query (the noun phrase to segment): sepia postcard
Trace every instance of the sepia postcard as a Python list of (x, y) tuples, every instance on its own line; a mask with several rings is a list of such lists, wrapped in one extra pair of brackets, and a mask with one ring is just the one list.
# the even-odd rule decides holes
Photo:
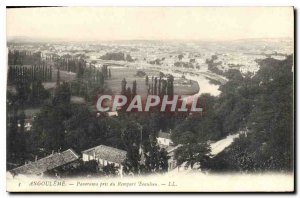
[(6, 49), (7, 65), (6, 116), (6, 144), (7, 148), (6, 175), (7, 192), (295, 192), (294, 119), (294, 7), (21, 7), (6, 7), (7, 37)]

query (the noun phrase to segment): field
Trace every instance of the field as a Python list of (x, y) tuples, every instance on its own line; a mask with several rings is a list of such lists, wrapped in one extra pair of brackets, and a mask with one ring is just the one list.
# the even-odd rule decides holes
[[(147, 95), (147, 90), (148, 88), (145, 83), (145, 76), (143, 77), (136, 76), (136, 74), (138, 70), (134, 68), (121, 67), (116, 67), (114, 66), (110, 67), (112, 76), (111, 79), (106, 80), (106, 83), (108, 87), (112, 90), (113, 94), (120, 94), (121, 90), (121, 82), (124, 76), (127, 82), (127, 87), (131, 87), (132, 89), (132, 83), (135, 79), (137, 82), (137, 94), (143, 95)], [(174, 83), (174, 94), (183, 95), (191, 95), (195, 94), (199, 91), (199, 87), (197, 82), (196, 81), (192, 81), (186, 80), (182, 78), (175, 78)], [(144, 71), (149, 77), (149, 83), (151, 83), (151, 80), (152, 76), (157, 77), (158, 77), (160, 71), (156, 71), (148, 69), (144, 69), (141, 71)]]

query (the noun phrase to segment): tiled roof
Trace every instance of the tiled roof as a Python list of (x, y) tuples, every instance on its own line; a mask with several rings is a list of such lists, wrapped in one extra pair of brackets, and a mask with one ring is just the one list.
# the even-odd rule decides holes
[(126, 153), (126, 151), (111, 147), (103, 145), (99, 145), (99, 146), (92, 148), (81, 152), (83, 153), (92, 156), (95, 154), (95, 157), (99, 159), (103, 159), (108, 161), (111, 162), (121, 164), (126, 158), (127, 151)]
[(40, 159), (34, 162), (31, 162), (22, 166), (16, 168), (9, 171), (13, 174), (14, 174), (35, 175), (46, 172), (46, 171), (51, 170), (74, 161), (78, 159), (79, 157), (71, 148), (67, 150), (60, 153), (56, 153)]
[(171, 134), (169, 133), (161, 132), (161, 130), (158, 134), (159, 139), (160, 138), (171, 139)]

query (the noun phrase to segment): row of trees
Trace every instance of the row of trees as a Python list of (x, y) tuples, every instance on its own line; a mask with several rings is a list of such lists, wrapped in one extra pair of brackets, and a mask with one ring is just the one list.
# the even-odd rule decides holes
[(101, 71), (105, 79), (111, 79), (111, 70), (110, 68), (109, 70), (107, 65), (103, 65), (101, 68)]
[(82, 74), (84, 69), (86, 66), (86, 61), (83, 59), (76, 57), (74, 57), (70, 55), (67, 55), (60, 57), (58, 60), (54, 61), (56, 65), (58, 65), (59, 66), (61, 70), (65, 70), (65, 71), (77, 73), (78, 75)]
[(85, 67), (83, 74), (79, 77), (78, 75), (76, 79), (70, 83), (72, 95), (74, 95), (83, 97), (88, 101), (89, 101), (96, 96), (96, 94), (102, 93), (104, 90), (104, 84), (106, 77), (105, 78), (106, 73), (103, 73), (103, 70), (101, 71), (95, 67), (87, 67), (86, 69)]
[(8, 55), (8, 65), (41, 65), (42, 63), (41, 52), (35, 52), (24, 50), (25, 51), (15, 50), (9, 50)]
[(145, 85), (148, 86), (148, 94), (161, 96), (166, 95), (173, 96), (174, 94), (174, 78), (172, 75), (168, 75), (167, 78), (168, 79), (163, 79), (164, 75), (163, 77), (161, 74), (159, 78), (155, 77), (152, 76), (151, 81), (150, 83), (148, 75), (146, 75), (145, 80)]
[(85, 56), (83, 55), (78, 55), (72, 56), (68, 54), (66, 55), (60, 56), (56, 54), (45, 54), (43, 58), (41, 52), (33, 52), (26, 50), (18, 51), (20, 50), (10, 50), (8, 54), (8, 65), (13, 66), (18, 66), (22, 65), (31, 66), (36, 66), (44, 68), (44, 67), (49, 68), (49, 66), (55, 66), (55, 67), (65, 71), (77, 73), (79, 77), (83, 74), (84, 70), (86, 67), (86, 61), (84, 60)]
[(52, 79), (52, 67), (50, 66), (46, 66), (42, 65), (44, 66), (9, 66), (8, 75), (8, 83), (11, 84), (15, 84), (18, 82), (24, 83), (26, 82), (43, 81), (41, 82), (51, 81)]
[(134, 60), (131, 56), (130, 54), (125, 54), (122, 52), (109, 52), (105, 54), (100, 57), (100, 59), (104, 60), (108, 60), (123, 61), (133, 62)]
[(121, 94), (127, 96), (128, 100), (128, 105), (130, 101), (137, 93), (137, 82), (134, 80), (132, 84), (132, 89), (131, 87), (127, 87), (127, 82), (125, 78), (124, 77), (121, 83)]

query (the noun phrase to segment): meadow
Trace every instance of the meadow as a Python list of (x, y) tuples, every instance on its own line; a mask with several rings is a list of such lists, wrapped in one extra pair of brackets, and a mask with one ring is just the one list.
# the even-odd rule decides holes
[[(132, 89), (132, 84), (135, 79), (137, 82), (137, 94), (144, 95), (146, 95), (148, 87), (145, 83), (145, 76), (141, 77), (136, 75), (138, 69), (126, 67), (120, 67), (110, 66), (107, 68), (111, 69), (111, 79), (106, 80), (106, 82), (107, 86), (111, 89), (113, 94), (120, 94), (121, 90), (121, 81), (125, 78), (127, 82), (127, 87), (131, 87)], [(174, 94), (183, 95), (192, 95), (198, 93), (199, 89), (198, 82), (194, 81), (187, 80), (183, 78), (175, 78), (174, 81)], [(149, 69), (143, 69), (139, 71), (144, 71), (149, 77), (149, 83), (151, 83), (151, 80), (152, 76), (160, 78), (159, 77), (159, 71), (157, 71)]]

